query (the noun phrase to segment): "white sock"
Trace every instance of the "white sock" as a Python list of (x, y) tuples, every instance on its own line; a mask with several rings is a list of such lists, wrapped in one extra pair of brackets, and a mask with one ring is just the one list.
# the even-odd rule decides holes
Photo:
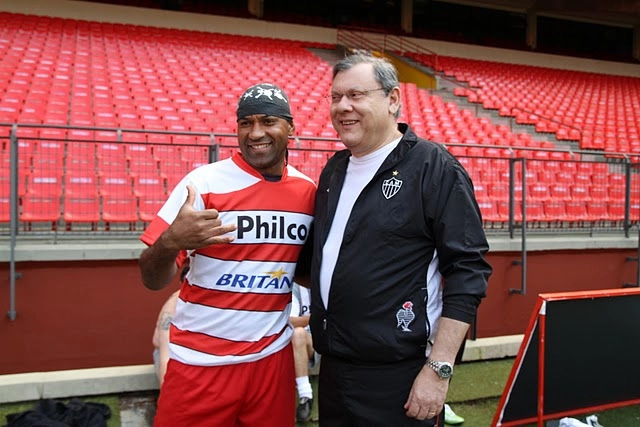
[(299, 398), (307, 397), (308, 398), (313, 398), (313, 392), (308, 376), (302, 377), (296, 377), (296, 384)]

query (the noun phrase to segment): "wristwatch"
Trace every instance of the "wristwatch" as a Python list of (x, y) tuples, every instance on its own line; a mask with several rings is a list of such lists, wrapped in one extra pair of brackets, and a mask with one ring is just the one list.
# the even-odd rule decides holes
[(429, 367), (435, 371), (438, 375), (440, 379), (449, 379), (453, 374), (453, 367), (451, 363), (445, 362), (434, 361), (429, 358), (427, 358), (425, 365)]

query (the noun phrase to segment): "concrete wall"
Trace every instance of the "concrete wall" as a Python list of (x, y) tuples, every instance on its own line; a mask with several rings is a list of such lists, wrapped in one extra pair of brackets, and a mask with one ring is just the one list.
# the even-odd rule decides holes
[[(162, 291), (149, 291), (141, 283), (136, 259), (123, 260), (24, 262), (18, 262), (16, 269), (22, 277), (16, 281), (16, 319), (12, 321), (4, 315), (0, 320), (1, 349), (0, 354), (0, 374), (135, 365), (152, 363), (152, 336), (159, 310), (170, 294), (179, 287), (177, 282)], [(3, 280), (0, 289), (3, 313), (7, 313), (8, 281)], [(0, 277), (9, 277), (8, 264), (3, 262), (0, 266)]]
[[(21, 276), (16, 282), (16, 318), (13, 322), (6, 317), (0, 318), (0, 334), (2, 345), (0, 353), (0, 374), (152, 364), (152, 347), (151, 340), (159, 309), (178, 283), (174, 283), (162, 291), (149, 291), (141, 284), (137, 261), (142, 245), (131, 242), (129, 249), (124, 243), (118, 243), (119, 251), (108, 244), (83, 244), (83, 251), (76, 245), (20, 245), (16, 257), (16, 270)], [(506, 238), (490, 238), (491, 249), (488, 259), (494, 269), (487, 296), (480, 307), (477, 323), (477, 338), (487, 338), (523, 334), (538, 294), (542, 293), (615, 288), (635, 281), (636, 263), (626, 261), (637, 254), (636, 238), (615, 237), (611, 239), (571, 238), (560, 236), (530, 241), (526, 295), (511, 294), (510, 289), (521, 286), (521, 267), (513, 263), (521, 258), (517, 248), (519, 241)], [(0, 311), (8, 312), (9, 285), (7, 278), (0, 283)], [(0, 277), (9, 278), (6, 249), (0, 252)]]

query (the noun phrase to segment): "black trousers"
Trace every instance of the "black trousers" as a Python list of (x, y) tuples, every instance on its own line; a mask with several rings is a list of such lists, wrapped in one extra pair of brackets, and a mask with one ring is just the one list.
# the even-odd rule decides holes
[(429, 419), (421, 421), (407, 416), (404, 407), (416, 376), (425, 364), (423, 359), (411, 360), (388, 364), (366, 364), (354, 363), (323, 354), (319, 377), (319, 422), (321, 427), (409, 427), (414, 426), (427, 427), (444, 427), (444, 408), (440, 414), (439, 419)]

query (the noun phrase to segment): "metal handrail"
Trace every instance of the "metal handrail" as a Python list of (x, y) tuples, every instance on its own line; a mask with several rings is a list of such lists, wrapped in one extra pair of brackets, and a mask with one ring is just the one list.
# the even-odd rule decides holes
[(523, 107), (514, 106), (510, 108), (510, 130), (513, 131), (513, 122), (517, 119), (513, 113), (514, 110), (518, 110), (527, 114), (535, 115), (535, 116), (545, 120), (553, 122), (563, 127), (567, 127), (577, 131), (580, 134), (579, 141), (582, 141), (583, 137), (583, 133), (582, 129), (575, 126), (567, 124), (561, 121), (539, 114), (538, 114), (533, 111), (522, 108)]
[(385, 39), (385, 45), (395, 46), (398, 53), (403, 54), (409, 52), (421, 54), (425, 54), (433, 57), (433, 63), (428, 65), (432, 67), (437, 73), (438, 69), (438, 61), (439, 55), (435, 52), (409, 40), (407, 38), (394, 35), (387, 35)]

